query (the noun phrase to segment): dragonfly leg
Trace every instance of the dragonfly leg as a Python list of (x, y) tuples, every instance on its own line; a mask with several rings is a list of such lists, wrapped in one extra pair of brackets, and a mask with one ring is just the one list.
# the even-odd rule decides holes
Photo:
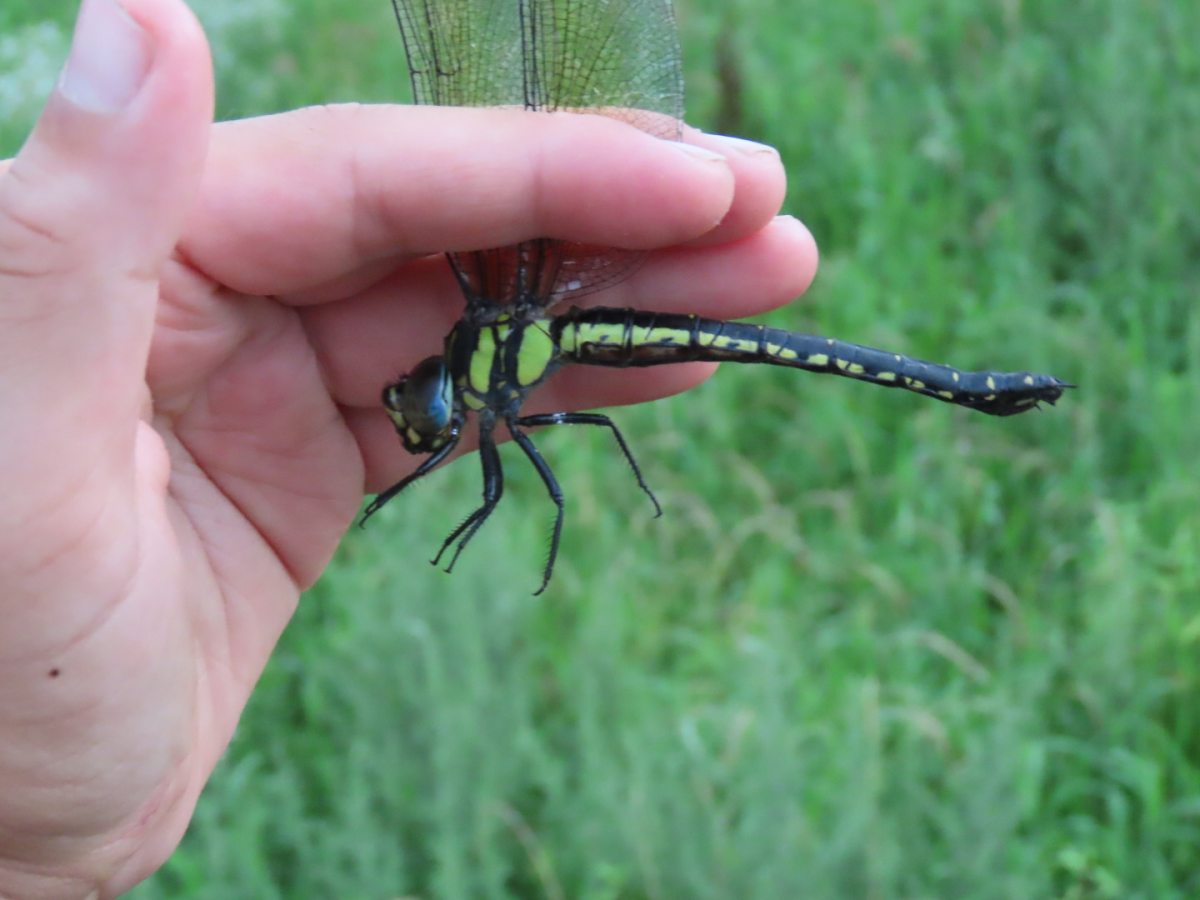
[(538, 472), (545, 485), (552, 500), (556, 506), (556, 517), (552, 534), (548, 557), (544, 568), (542, 584), (533, 596), (540, 595), (548, 585), (558, 553), (564, 517), (564, 500), (562, 491), (551, 469), (528, 436), (520, 429), (515, 419), (508, 419), (507, 423), (510, 434), (523, 451)]
[(520, 417), (515, 420), (516, 425), (524, 427), (532, 427), (567, 424), (591, 425), (607, 427), (611, 430), (640, 487), (650, 499), (655, 509), (655, 518), (662, 517), (662, 509), (656, 497), (645, 481), (640, 468), (622, 434), (612, 420), (603, 414), (593, 413), (560, 413), (538, 414)]
[(458, 443), (458, 437), (456, 434), (453, 439), (424, 460), (411, 474), (376, 496), (367, 507), (358, 525), (362, 528), (368, 519), (377, 512), (388, 502), (415, 481), (427, 474), (441, 462), (445, 459)]
[(449, 534), (431, 563), (436, 566), (451, 545), (457, 544), (444, 571), (451, 572), (463, 550), (498, 504), (503, 491), (503, 474), (498, 451), (492, 436), (492, 428), (480, 421), (479, 447), (483, 476), (483, 504)]

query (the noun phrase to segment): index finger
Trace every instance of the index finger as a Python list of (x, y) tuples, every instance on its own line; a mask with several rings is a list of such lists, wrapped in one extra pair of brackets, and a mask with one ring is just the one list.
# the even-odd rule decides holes
[(203, 186), (180, 245), (184, 256), (208, 276), (236, 290), (254, 294), (300, 293), (386, 260), (396, 261), (446, 250), (487, 248), (541, 236), (635, 249), (684, 243), (717, 227), (733, 202), (735, 177), (722, 156), (689, 144), (662, 140), (614, 120), (588, 115), (530, 113), (523, 110), (351, 105), (310, 108), (262, 118), (224, 123), (215, 128)]

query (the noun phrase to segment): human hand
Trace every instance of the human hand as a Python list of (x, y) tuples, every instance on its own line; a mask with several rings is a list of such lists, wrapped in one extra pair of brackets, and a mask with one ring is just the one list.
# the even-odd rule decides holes
[[(808, 286), (817, 260), (810, 236), (793, 220), (773, 220), (784, 190), (778, 158), (768, 150), (689, 132), (686, 140), (724, 155), (695, 155), (609, 120), (493, 110), (333, 106), (211, 127), (211, 73), (204, 36), (181, 0), (122, 0), (86, 0), (66, 76), (18, 159), (0, 166), (0, 472), (6, 487), (0, 533), (0, 894), (24, 897), (113, 896), (157, 869), (175, 845), (301, 590), (317, 578), (368, 489), (383, 487), (414, 467), (377, 403), (381, 386), (439, 347), (463, 303), (440, 251), (495, 246), (543, 235), (593, 243), (659, 249), (633, 278), (588, 300), (733, 318), (782, 304)], [(629, 403), (680, 391), (703, 379), (708, 366), (673, 366), (653, 370), (565, 372), (534, 397), (529, 412)]]

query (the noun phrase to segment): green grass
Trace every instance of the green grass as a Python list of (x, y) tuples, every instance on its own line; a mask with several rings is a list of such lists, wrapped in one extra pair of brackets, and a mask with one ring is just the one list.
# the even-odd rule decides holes
[[(773, 321), (974, 367), (1042, 368), (1081, 385), (1052, 413), (998, 421), (869, 387), (756, 367), (729, 367), (695, 393), (617, 415), (667, 510), (656, 522), (606, 435), (548, 434), (538, 440), (569, 493), (569, 518), (558, 574), (546, 596), (531, 599), (552, 515), (535, 475), (513, 464), (504, 505), (450, 578), (424, 564), (445, 533), (479, 496), (472, 460), (433, 476), (363, 532), (350, 535), (324, 579), (306, 596), (178, 853), (135, 897), (744, 898), (1183, 898), (1200, 894), (1200, 416), (1200, 7), (1190, 0), (982, 3), (977, 0), (898, 0), (885, 4), (774, 0), (691, 0), (681, 8), (691, 119), (779, 145), (791, 167), (790, 209), (810, 223), (823, 247), (822, 273), (810, 296)], [(385, 0), (194, 1), (218, 48), (222, 115), (244, 115), (311, 102), (403, 98), (406, 70)], [(0, 35), (26, 35), (46, 16), (65, 23), (72, 4), (15, 0), (0, 10)], [(14, 151), (37, 106), (16, 107), (0, 132), (0, 149)], [(0, 92), (15, 64), (0, 37)]]

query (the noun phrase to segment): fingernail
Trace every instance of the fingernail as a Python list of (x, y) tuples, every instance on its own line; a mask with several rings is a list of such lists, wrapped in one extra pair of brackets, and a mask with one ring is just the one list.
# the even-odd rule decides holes
[(778, 156), (778, 150), (768, 145), (733, 136), (717, 134), (709, 134), (708, 137), (728, 147), (731, 151), (745, 155), (755, 155), (766, 154)]
[(149, 69), (152, 53), (152, 46), (149, 36), (115, 0), (83, 0), (77, 20), (70, 54), (59, 84), (60, 93), (77, 106), (96, 113), (109, 114), (121, 111), (137, 93)]
[(725, 162), (725, 157), (708, 149), (692, 144), (680, 141), (670, 141), (672, 146), (689, 155), (703, 160), (715, 162)]

